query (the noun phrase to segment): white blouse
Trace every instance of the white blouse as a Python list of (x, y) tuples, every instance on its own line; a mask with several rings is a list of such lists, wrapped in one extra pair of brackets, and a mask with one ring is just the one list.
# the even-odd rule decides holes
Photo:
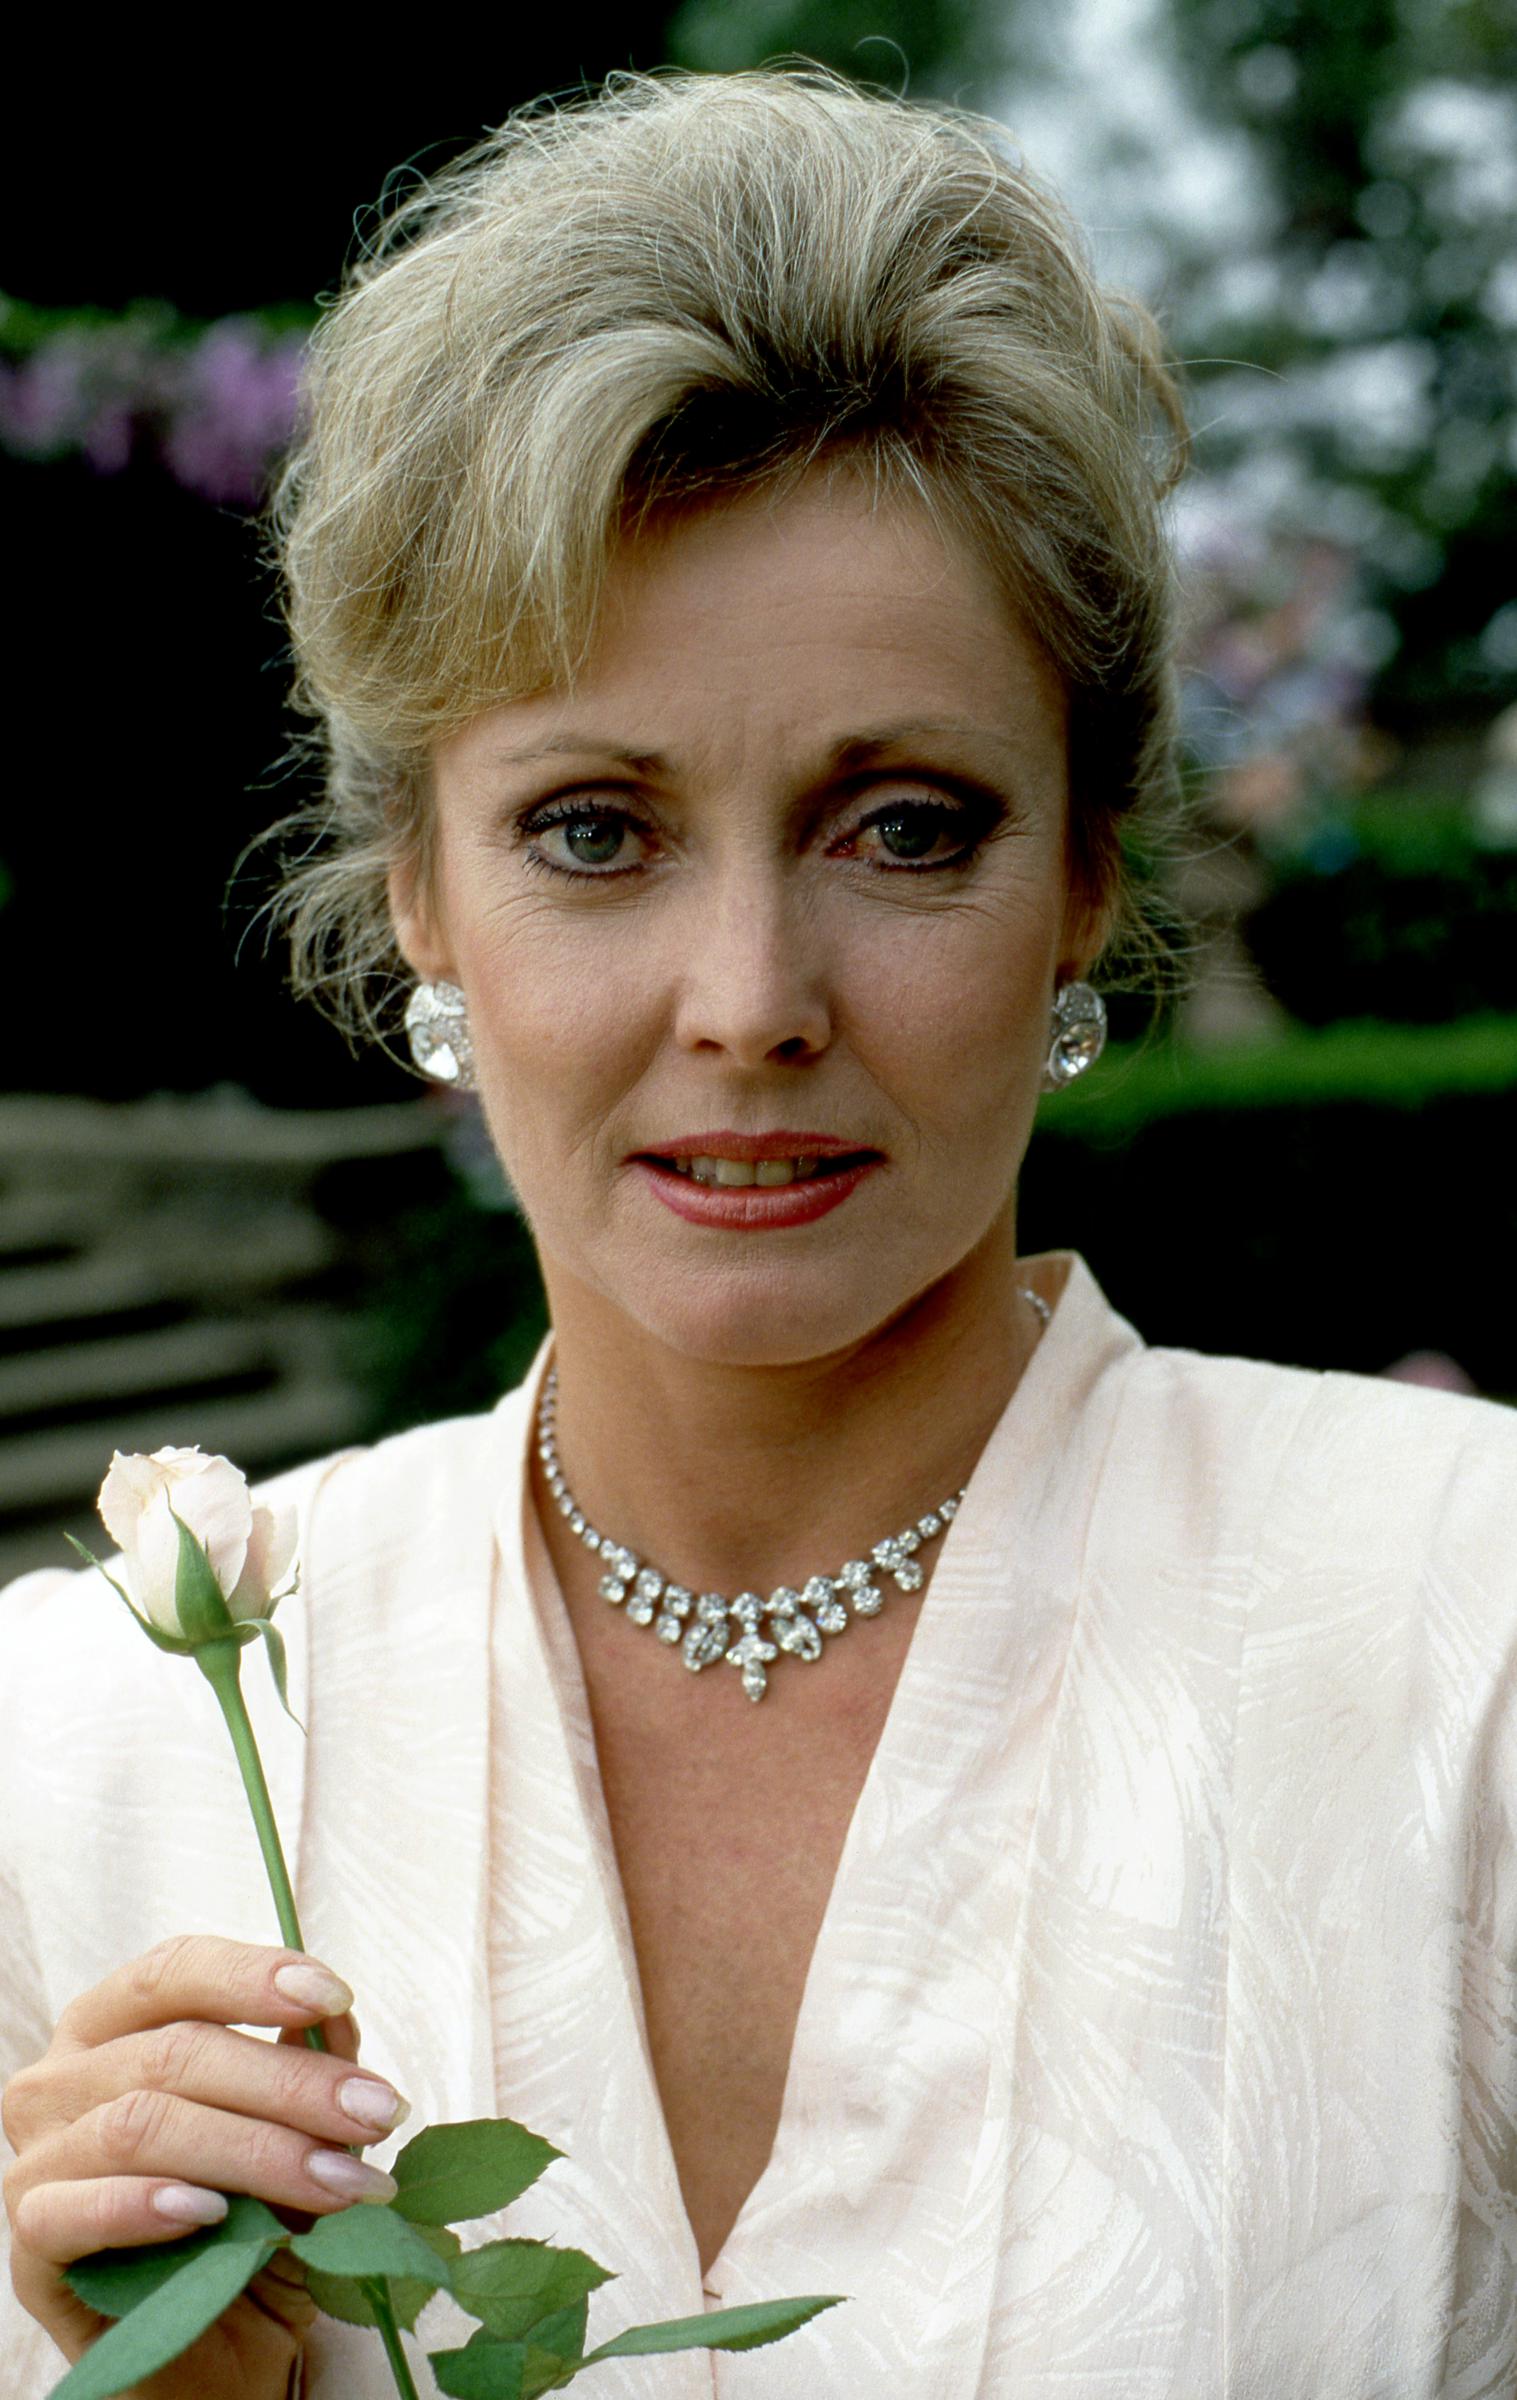
[[(807, 1978), (773, 2154), (703, 2285), (655, 2086), (578, 1658), (524, 1480), (538, 1365), (495, 1410), (319, 1462), (280, 1482), (305, 1519), (303, 1591), (281, 1610), (303, 1743), (255, 1661), (245, 1676), (312, 1948), (355, 1985), (366, 2060), (412, 2095), (416, 2113), (380, 2160), (428, 2121), (515, 2115), (566, 2152), (522, 2200), (466, 2237), (528, 2234), (585, 2247), (618, 2275), (591, 2299), (592, 2342), (630, 2323), (790, 2293), (849, 2297), (775, 2348), (607, 2363), (584, 2386), (611, 2400), (858, 2400), (908, 2391), (966, 2400), (1514, 2400), (1517, 2367), (1517, 1416), (1495, 1405), (1380, 1381), (1146, 1347), (1068, 1252), (1023, 1262), (1055, 1315), (981, 1459), (942, 1550), (848, 1835)], [(37, 2054), (65, 2001), (165, 1932), (202, 1929), (277, 1940), (224, 1729), (202, 1679), (152, 1650), (101, 1586), (66, 1572), (27, 1577), (0, 1598), (0, 2073)], [(309, 2346), (309, 2400), (382, 2400), (394, 2391), (375, 2336), (322, 2321)], [(15, 2400), (41, 2400), (62, 2362), (6, 2294), (0, 2324)], [(442, 2298), (423, 2316), (417, 2350), (466, 2339), (469, 2324)], [(805, 1840), (804, 1804), (775, 1838)]]

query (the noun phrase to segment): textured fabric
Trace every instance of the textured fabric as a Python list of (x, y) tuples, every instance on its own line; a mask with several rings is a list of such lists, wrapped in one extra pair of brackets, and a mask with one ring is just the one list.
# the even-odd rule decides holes
[[(1392, 1384), (1144, 1347), (1075, 1257), (1025, 1262), (1056, 1310), (948, 1533), (847, 1839), (806, 1986), (773, 2156), (703, 2286), (649, 2064), (632, 1953), (573, 1640), (524, 1491), (534, 1377), (492, 1411), (318, 1463), (269, 1488), (302, 1509), (304, 1587), (282, 1613), (302, 1742), (256, 1662), (246, 1677), (311, 1946), (355, 1984), (367, 2060), (412, 2094), (417, 2124), (492, 2113), (517, 2115), (568, 2153), (481, 2239), (506, 2229), (586, 2246), (619, 2274), (590, 2304), (594, 2339), (630, 2322), (787, 2293), (842, 2291), (850, 2300), (774, 2350), (612, 2363), (585, 2387), (614, 2400), (855, 2400), (907, 2390), (982, 2400), (1514, 2400), (1517, 2373), (1517, 1417), (1493, 1405)], [(0, 1597), (0, 2072), (37, 2053), (65, 2001), (165, 1932), (200, 1928), (277, 1939), (224, 1731), (202, 1680), (158, 1656), (90, 1577), (30, 1576)], [(373, 2336), (323, 2324), (311, 2342), (308, 2400), (381, 2400), (393, 2389)], [(0, 2330), (14, 2400), (45, 2394), (59, 2361), (6, 2295)], [(428, 2345), (465, 2338), (467, 2322), (438, 2300), (421, 2324)]]

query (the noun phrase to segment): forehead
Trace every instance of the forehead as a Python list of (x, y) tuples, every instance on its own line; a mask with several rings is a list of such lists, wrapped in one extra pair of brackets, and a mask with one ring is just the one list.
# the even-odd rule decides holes
[(606, 679), (648, 664), (651, 651), (692, 646), (700, 659), (731, 674), (747, 656), (790, 653), (806, 681), (868, 673), (873, 658), (885, 670), (961, 682), (966, 692), (1059, 683), (978, 550), (940, 524), (920, 499), (875, 496), (857, 472), (820, 468), (789, 489), (749, 491), (724, 501), (664, 515), (623, 540), (611, 561), (591, 671)]
[(623, 537), (609, 564), (594, 639), (574, 683), (506, 704), (455, 737), (461, 756), (502, 758), (571, 749), (580, 735), (626, 750), (793, 762), (799, 772), (815, 749), (834, 749), (866, 729), (895, 724), (979, 727), (1048, 767), (1063, 761), (1066, 711), (1062, 684), (978, 550), (939, 524), (919, 500), (874, 497), (857, 474), (817, 471), (786, 491), (763, 490), (658, 515)]

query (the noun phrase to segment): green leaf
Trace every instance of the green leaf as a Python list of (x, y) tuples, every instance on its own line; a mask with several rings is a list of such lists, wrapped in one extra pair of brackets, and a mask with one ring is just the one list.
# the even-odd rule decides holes
[[(439, 2393), (449, 2396), (449, 2400), (524, 2400), (524, 2370), (527, 2354), (523, 2344), (498, 2342), (477, 2333), (465, 2347), (428, 2353)], [(561, 2369), (561, 2362), (553, 2360), (555, 2377)]]
[(838, 2304), (844, 2296), (823, 2296), (759, 2303), (629, 2329), (587, 2355), (584, 2364), (589, 2365), (610, 2357), (637, 2356), (703, 2347), (731, 2351), (749, 2349), (782, 2339), (826, 2308)]
[(577, 2374), (579, 2362), (531, 2344), (498, 2342), (481, 2330), (464, 2348), (429, 2353), (438, 2390), (456, 2400), (538, 2400), (539, 2395), (564, 2387)]
[(441, 2259), (416, 2230), (389, 2205), (366, 2204), (322, 2216), (309, 2231), (291, 2237), (290, 2246), (297, 2257), (327, 2273), (366, 2278), (404, 2275), (430, 2282), (435, 2289), (447, 2286), (454, 2262)]
[(522, 2239), (494, 2241), (462, 2253), (453, 2265), (448, 2286), (460, 2305), (498, 2339), (518, 2340), (610, 2279), (609, 2272), (581, 2251), (555, 2248), (539, 2241)]
[(123, 2317), (169, 2280), (187, 2260), (206, 2251), (231, 2244), (268, 2240), (278, 2244), (287, 2239), (284, 2227), (263, 2203), (248, 2195), (230, 2195), (227, 2215), (220, 2223), (176, 2240), (137, 2247), (106, 2249), (78, 2259), (63, 2269), (64, 2278), (76, 2295), (97, 2312), (112, 2317)]
[(104, 2400), (128, 2390), (180, 2355), (234, 2302), (279, 2245), (279, 2240), (268, 2238), (258, 2241), (224, 2240), (191, 2256), (154, 2291), (109, 2328), (55, 2386), (48, 2400)]
[(539, 2395), (564, 2388), (575, 2379), (584, 2362), (580, 2351), (563, 2355), (529, 2344), (523, 2346), (522, 2389), (523, 2400), (538, 2400)]
[(171, 1507), (169, 1512), (178, 1530), (179, 1556), (176, 1574), (175, 1602), (181, 1633), (194, 1645), (230, 1637), (236, 1628), (204, 1547)]
[[(307, 2284), (312, 2297), (323, 2313), (347, 2323), (374, 2329), (377, 2322), (367, 2293), (359, 2279), (307, 2267)], [(413, 2330), (422, 2310), (440, 2285), (429, 2270), (425, 2278), (400, 2275), (388, 2278), (388, 2296), (397, 2325), (404, 2331)], [(444, 2259), (456, 2257), (462, 2249), (458, 2237), (447, 2227), (412, 2227), (413, 2231)]]
[(485, 2119), (427, 2127), (403, 2148), (390, 2167), (399, 2187), (391, 2207), (414, 2223), (441, 2225), (494, 2213), (524, 2192), (562, 2152), (511, 2119)]
[(122, 1586), (107, 1572), (102, 1562), (71, 1534), (65, 1533), (64, 1538), (85, 1562), (97, 1571), (121, 1600), (144, 1633), (161, 1649), (185, 1655), (190, 1645), (164, 1632), (150, 1621), (136, 1606)]
[(447, 2225), (416, 2224), (413, 2220), (407, 2220), (413, 2223), (413, 2228), (440, 2257), (451, 2260), (462, 2256), (463, 2246), (459, 2236)]
[[(363, 2285), (356, 2279), (308, 2268), (306, 2278), (308, 2292), (321, 2313), (344, 2323), (374, 2329), (378, 2324)], [(433, 2286), (411, 2278), (390, 2278), (387, 2286), (392, 2313), (400, 2331), (413, 2331), (419, 2315), (433, 2295)]]
[(278, 1694), (285, 1712), (305, 1735), (306, 1729), (290, 1706), (288, 1698), (286, 1656), (282, 1635), (267, 1618), (251, 1620), (255, 1636), (264, 1639), (269, 1652), (271, 1667)]
[(574, 2303), (541, 2320), (530, 2329), (530, 2347), (565, 2361), (580, 2363), (583, 2358), (588, 2309), (587, 2299), (582, 2298)]

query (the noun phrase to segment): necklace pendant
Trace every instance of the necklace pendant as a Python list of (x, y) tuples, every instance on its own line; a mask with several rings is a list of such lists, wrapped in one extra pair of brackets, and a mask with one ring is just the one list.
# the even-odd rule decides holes
[(654, 1630), (659, 1639), (667, 1644), (679, 1643), (684, 1639), (685, 1623), (694, 1605), (693, 1595), (686, 1589), (676, 1584), (664, 1584), (662, 1596), (662, 1610), (655, 1621)]
[[(767, 1600), (748, 1589), (729, 1602), (719, 1593), (693, 1594), (596, 1529), (577, 1504), (564, 1476), (556, 1445), (557, 1368), (546, 1376), (538, 1408), (537, 1451), (553, 1501), (571, 1531), (602, 1564), (597, 1589), (609, 1604), (623, 1607), (630, 1622), (652, 1629), (659, 1642), (679, 1650), (687, 1670), (698, 1673), (721, 1658), (738, 1669), (747, 1699), (759, 1702), (767, 1693), (769, 1669), (781, 1654), (814, 1664), (825, 1647), (824, 1637), (841, 1635), (855, 1619), (877, 1616), (884, 1604), (883, 1576), (888, 1574), (903, 1593), (922, 1589), (926, 1573), (914, 1553), (945, 1533), (957, 1514), (963, 1492), (947, 1497), (901, 1532), (874, 1543), (867, 1557), (851, 1558), (832, 1575), (812, 1575), (801, 1588), (778, 1586)], [(1023, 1291), (1046, 1327), (1051, 1317), (1050, 1306), (1029, 1288)]]
[(767, 1667), (777, 1656), (776, 1646), (762, 1637), (754, 1626), (749, 1626), (725, 1653), (727, 1663), (737, 1666), (742, 1670), (743, 1687), (749, 1699), (756, 1702), (764, 1697), (767, 1687)]
[(822, 1633), (832, 1636), (845, 1630), (849, 1621), (846, 1607), (838, 1595), (836, 1584), (832, 1578), (817, 1576), (808, 1581), (801, 1595), (803, 1604), (810, 1612), (813, 1620)]
[(808, 1661), (813, 1661), (821, 1655), (823, 1644), (816, 1623), (798, 1610), (776, 1627), (775, 1638), (780, 1650)]
[(698, 1621), (685, 1632), (683, 1647), (685, 1665), (693, 1671), (699, 1671), (725, 1655), (727, 1645), (725, 1625)]

